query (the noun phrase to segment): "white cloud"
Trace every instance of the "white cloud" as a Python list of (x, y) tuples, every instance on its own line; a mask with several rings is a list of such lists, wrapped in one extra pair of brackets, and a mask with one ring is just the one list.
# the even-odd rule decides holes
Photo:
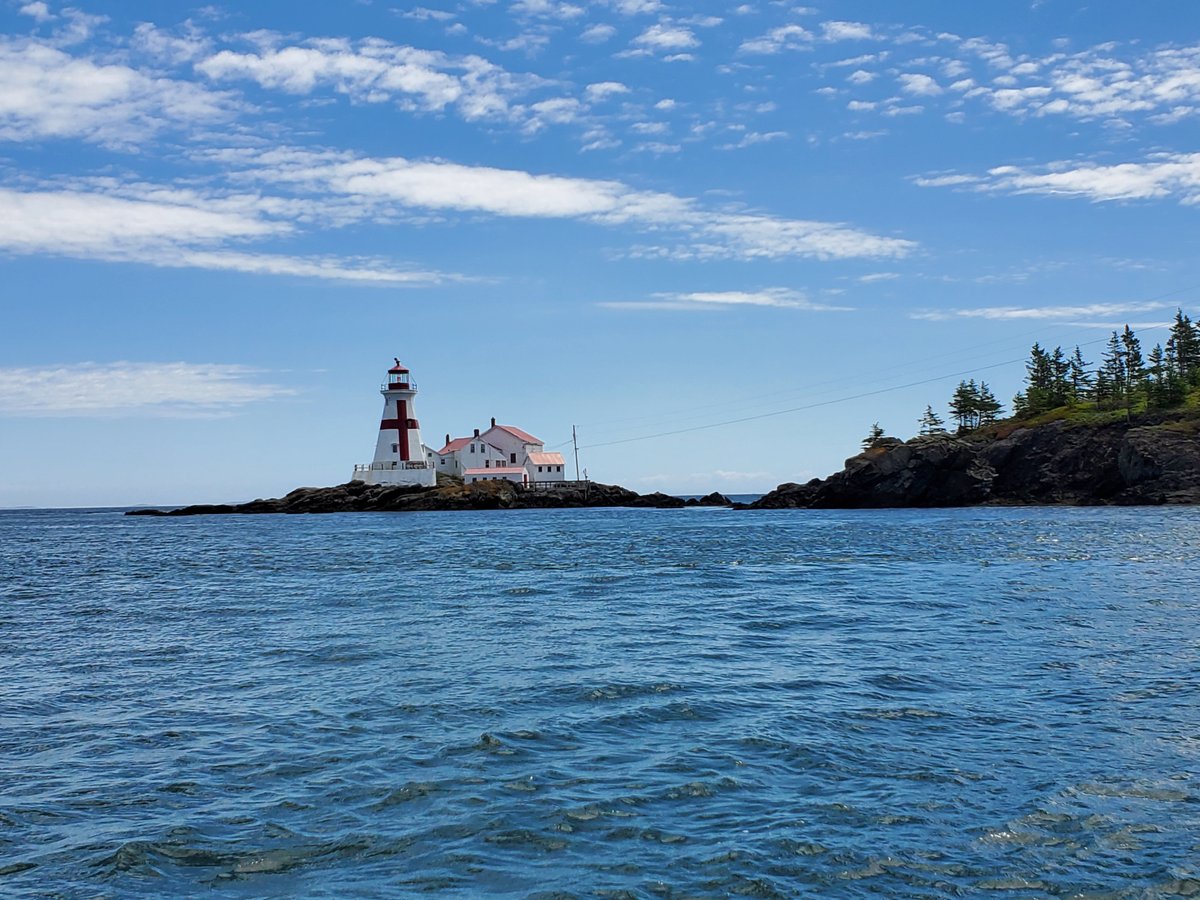
[(548, 0), (516, 0), (510, 8), (515, 13), (520, 16), (566, 20), (577, 18), (584, 14), (584, 8), (573, 4)]
[(657, 0), (614, 0), (613, 6), (620, 13), (627, 16), (656, 13), (662, 9), (662, 3)]
[(233, 118), (234, 105), (229, 97), (188, 82), (150, 76), (123, 65), (98, 63), (88, 59), (75, 57), (59, 49), (37, 41), (0, 40), (0, 140), (23, 141), (57, 138), (76, 138), (112, 146), (133, 146), (166, 128), (188, 128)]
[(669, 51), (684, 50), (699, 46), (699, 41), (690, 29), (663, 23), (659, 23), (649, 27), (641, 34), (633, 39), (633, 43), (641, 47), (657, 51)]
[(822, 36), (825, 41), (863, 40), (875, 40), (875, 35), (870, 25), (855, 22), (839, 21), (829, 21), (821, 23)]
[(1058, 162), (1035, 169), (1012, 166), (995, 167), (982, 176), (954, 174), (914, 179), (922, 187), (969, 186), (975, 190), (1022, 194), (1036, 194), (1079, 197), (1095, 201), (1171, 199), (1186, 205), (1200, 204), (1200, 153), (1184, 154), (1160, 154), (1144, 162), (1103, 165), (1092, 163)]
[(769, 132), (746, 132), (736, 144), (728, 144), (724, 145), (719, 149), (743, 149), (758, 144), (771, 142), (788, 138), (789, 134), (784, 131), (773, 131)]
[(617, 32), (616, 28), (607, 24), (595, 24), (585, 29), (580, 35), (580, 39), (585, 42), (595, 44), (603, 43), (611, 39)]
[(644, 135), (659, 134), (663, 134), (670, 130), (669, 124), (662, 122), (636, 122), (630, 125), (630, 130), (635, 133)]
[(380, 261), (297, 257), (230, 250), (227, 245), (288, 234), (294, 229), (290, 223), (269, 218), (263, 211), (272, 207), (270, 201), (222, 198), (208, 200), (179, 192), (141, 188), (142, 197), (129, 197), (78, 189), (25, 192), (0, 188), (0, 251), (16, 255), (43, 255), (137, 263), (174, 268), (196, 268), (382, 284), (430, 284), (450, 278), (437, 273), (401, 270)]
[[(693, 199), (660, 192), (638, 190), (621, 182), (540, 174), (518, 170), (464, 165), (443, 161), (414, 161), (402, 158), (358, 158), (345, 154), (283, 149), (269, 152), (231, 151), (213, 159), (234, 171), (234, 177), (296, 191), (314, 203), (331, 202), (339, 209), (356, 206), (361, 217), (395, 215), (403, 208), (478, 213), (508, 217), (577, 219), (610, 227), (674, 235), (669, 245), (636, 248), (635, 254), (697, 259), (728, 257), (748, 259), (796, 256), (826, 259), (856, 257), (904, 257), (914, 246), (910, 241), (875, 235), (838, 223), (779, 218), (767, 214), (709, 208)], [(652, 152), (675, 152), (677, 145), (643, 145), (642, 149)]]
[(1062, 321), (1097, 316), (1120, 316), (1131, 313), (1141, 313), (1166, 309), (1167, 305), (1155, 302), (1134, 302), (1130, 303), (1107, 303), (1072, 306), (1019, 307), (1009, 306), (966, 309), (924, 310), (911, 313), (910, 318), (931, 321), (941, 321), (965, 318), (992, 320), (1057, 320)]
[[(308, 94), (324, 86), (362, 102), (397, 101), (405, 108), (416, 111), (441, 111), (453, 105), (465, 120), (521, 118), (525, 109), (514, 104), (515, 98), (543, 84), (537, 76), (513, 74), (476, 55), (456, 56), (399, 45), (374, 38), (353, 43), (343, 39), (326, 39), (303, 45), (274, 46), (270, 41), (255, 52), (220, 51), (196, 63), (197, 70), (215, 81), (249, 79), (264, 87), (295, 94)], [(511, 49), (529, 49), (519, 36)]]
[(132, 362), (123, 361), (110, 363), (81, 362), (67, 365), (21, 368), (0, 368), (0, 415), (35, 417), (116, 417), (138, 415), (178, 418), (221, 415), (250, 404), (292, 394), (294, 390), (259, 380), (260, 371), (241, 365), (219, 364)]
[(150, 23), (142, 23), (134, 28), (133, 44), (136, 48), (159, 60), (174, 64), (191, 62), (211, 52), (211, 41), (193, 28), (188, 27), (182, 35), (176, 35), (158, 28)]
[(454, 12), (423, 7), (415, 7), (410, 10), (405, 11), (400, 14), (402, 17), (422, 21), (432, 21), (444, 22), (453, 20), (456, 16)]
[(49, 21), (56, 17), (51, 13), (47, 4), (41, 0), (35, 0), (35, 2), (30, 2), (25, 4), (18, 9), (19, 13), (30, 17), (39, 23)]
[(955, 187), (978, 183), (980, 179), (976, 176), (961, 174), (944, 174), (940, 175), (917, 177), (913, 179), (914, 183), (921, 187)]
[(660, 141), (648, 141), (640, 143), (633, 148), (635, 152), (650, 153), (656, 155), (672, 154), (681, 152), (682, 146), (678, 144), (673, 144)]
[(857, 69), (847, 77), (847, 81), (856, 85), (861, 85), (869, 83), (875, 79), (876, 75), (861, 69)]
[(629, 93), (629, 87), (619, 82), (608, 81), (589, 84), (586, 88), (585, 92), (589, 100), (596, 101), (600, 101), (611, 96)]
[(942, 93), (942, 88), (933, 78), (927, 75), (916, 73), (904, 73), (897, 76), (902, 91), (908, 94), (916, 96), (934, 96)]
[(740, 53), (758, 55), (772, 55), (787, 50), (803, 49), (811, 44), (814, 35), (799, 25), (791, 24), (774, 28), (762, 35), (742, 42), (738, 49)]
[(616, 301), (600, 303), (601, 307), (613, 309), (636, 310), (666, 310), (691, 311), (732, 309), (738, 307), (767, 307), (811, 311), (849, 311), (848, 307), (831, 306), (810, 301), (805, 295), (792, 289), (782, 288), (771, 288), (755, 291), (725, 291), (671, 292), (652, 294), (653, 299), (645, 301)]
[[(979, 39), (962, 40), (953, 36), (943, 38), (959, 45), (958, 52), (974, 55), (1000, 74), (990, 80), (996, 87), (985, 86), (986, 78), (958, 80), (953, 86), (957, 91), (969, 86), (968, 96), (982, 100), (998, 110), (1015, 115), (1061, 115), (1086, 120), (1098, 119), (1125, 122), (1136, 116), (1144, 116), (1156, 122), (1167, 123), (1200, 114), (1200, 45), (1162, 47), (1137, 55), (1120, 56), (1114, 44), (1102, 44), (1074, 54), (1055, 53), (1040, 59), (1013, 56), (1008, 46)], [(961, 68), (955, 68), (955, 75), (966, 74)]]

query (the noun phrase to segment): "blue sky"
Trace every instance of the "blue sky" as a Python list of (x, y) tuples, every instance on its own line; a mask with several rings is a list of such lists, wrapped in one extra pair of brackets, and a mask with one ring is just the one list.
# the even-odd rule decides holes
[(500, 419), (560, 446), (578, 424), (582, 462), (593, 478), (643, 490), (752, 492), (834, 471), (877, 419), (889, 433), (910, 436), (926, 403), (942, 408), (960, 377), (986, 379), (1002, 399), (1020, 388), (1021, 361), (1033, 340), (1083, 348), (1095, 360), (1108, 329), (1131, 323), (1152, 344), (1177, 305), (1198, 310), (1196, 203), (1200, 202), (1200, 8), (1193, 4), (873, 2), (672, 4), (653, 0), (294, 4), (13, 3), (0, 6), (0, 506), (194, 502), (277, 495), (299, 485), (339, 483), (372, 452), (381, 403), (377, 386), (393, 355), (412, 368), (427, 443)]

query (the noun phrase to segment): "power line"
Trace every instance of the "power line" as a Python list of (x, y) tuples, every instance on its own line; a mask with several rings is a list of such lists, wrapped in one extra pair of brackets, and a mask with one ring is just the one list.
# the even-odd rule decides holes
[[(1019, 338), (1046, 334), (1044, 325), (1029, 331), (962, 347), (932, 356), (926, 356), (907, 364), (892, 366), (860, 373), (860, 382), (875, 374), (900, 371), (916, 367), (918, 371), (933, 368), (926, 364), (941, 359), (949, 361), (975, 351)], [(709, 406), (690, 406), (659, 412), (651, 416), (624, 417), (583, 424), (586, 426), (609, 428), (624, 425), (636, 427), (644, 422), (662, 423), (664, 419), (693, 420), (702, 416), (687, 414), (696, 411), (707, 410)], [(761, 392), (727, 398), (724, 402), (757, 405), (756, 401), (762, 401), (775, 397), (782, 399), (788, 395), (808, 393), (814, 388), (829, 385), (846, 384), (846, 378), (835, 377), (808, 384), (803, 387), (791, 387), (769, 392)], [(1128, 303), (1150, 303), (1193, 291), (1200, 290), (1200, 283), (1133, 300)], [(1083, 346), (1099, 342), (1063, 342)], [(564, 447), (570, 440), (558, 445)]]
[[(705, 430), (785, 415), (879, 395), (937, 382), (950, 378), (974, 374), (978, 372), (1021, 363), (1025, 361), (1023, 357), (1019, 359), (1005, 361), (902, 384), (780, 410), (646, 435), (591, 444), (580, 448), (586, 450), (635, 442)], [(1080, 343), (1079, 347), (1108, 342), (1108, 337)], [(1172, 323), (1161, 323), (1142, 330), (1151, 330), (1167, 327)]]

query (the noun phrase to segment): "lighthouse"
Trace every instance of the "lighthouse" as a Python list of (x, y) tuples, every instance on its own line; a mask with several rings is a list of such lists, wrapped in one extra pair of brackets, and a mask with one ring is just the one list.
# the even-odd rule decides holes
[(396, 358), (394, 366), (387, 370), (387, 379), (380, 390), (384, 398), (384, 406), (378, 433), (373, 462), (355, 466), (352, 480), (375, 484), (393, 484), (435, 486), (436, 474), (431, 451), (423, 445), (414, 408), (417, 387), (411, 380), (410, 371)]

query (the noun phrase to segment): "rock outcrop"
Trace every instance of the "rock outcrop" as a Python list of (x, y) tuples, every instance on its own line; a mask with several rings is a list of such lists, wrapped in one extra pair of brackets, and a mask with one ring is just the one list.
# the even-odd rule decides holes
[(685, 506), (718, 507), (727, 507), (732, 506), (731, 499), (715, 491), (707, 495), (699, 498), (693, 497), (687, 499), (684, 503)]
[(1100, 424), (1077, 424), (1060, 421), (988, 435), (919, 437), (906, 442), (891, 440), (846, 460), (845, 468), (832, 476), (802, 484), (783, 484), (748, 507), (753, 508), (843, 508), (944, 507), (978, 505), (1200, 504), (1200, 419), (1161, 416)]
[(427, 511), (618, 506), (672, 508), (683, 506), (684, 500), (659, 493), (643, 495), (615, 485), (566, 483), (562, 486), (527, 491), (509, 481), (482, 481), (467, 485), (448, 483), (435, 487), (371, 485), (355, 482), (324, 488), (300, 487), (281, 498), (256, 500), (241, 504), (194, 505), (170, 510), (144, 509), (131, 510), (126, 515), (165, 516), (182, 516), (215, 514), (308, 513), (375, 511)]

